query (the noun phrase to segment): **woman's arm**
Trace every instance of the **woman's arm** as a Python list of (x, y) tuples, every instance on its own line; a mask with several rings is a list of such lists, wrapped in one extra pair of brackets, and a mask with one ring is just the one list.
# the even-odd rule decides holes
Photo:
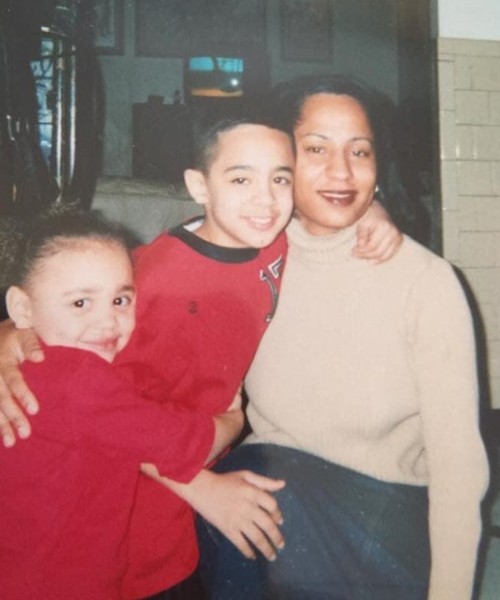
[(488, 463), (478, 424), (479, 407), (474, 335), (470, 311), (457, 279), (448, 264), (436, 261), (420, 279), (410, 300), (411, 322), (415, 324), (414, 347), (414, 360), (421, 403), (421, 417), (429, 476), (429, 529), (432, 559), (429, 600), (471, 600), (474, 580), (478, 547), (481, 535), (481, 502), (488, 484)]

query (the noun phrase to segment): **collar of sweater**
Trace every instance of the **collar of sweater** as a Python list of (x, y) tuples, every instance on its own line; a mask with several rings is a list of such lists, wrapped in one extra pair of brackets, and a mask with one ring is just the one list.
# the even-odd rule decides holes
[(309, 233), (303, 226), (298, 218), (293, 218), (287, 228), (287, 234), (289, 245), (289, 256), (301, 261), (312, 264), (325, 265), (329, 265), (357, 260), (352, 255), (352, 251), (356, 243), (356, 224), (329, 235), (315, 236)]

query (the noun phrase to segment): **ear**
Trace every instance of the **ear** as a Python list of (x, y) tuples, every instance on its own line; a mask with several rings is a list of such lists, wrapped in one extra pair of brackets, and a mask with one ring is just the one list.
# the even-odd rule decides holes
[(24, 290), (16, 286), (12, 286), (7, 290), (5, 299), (7, 311), (9, 316), (17, 328), (22, 329), (32, 327), (32, 317), (31, 300)]
[(209, 196), (207, 184), (205, 176), (200, 170), (190, 169), (186, 169), (184, 172), (184, 180), (189, 193), (197, 204), (204, 205), (209, 203)]

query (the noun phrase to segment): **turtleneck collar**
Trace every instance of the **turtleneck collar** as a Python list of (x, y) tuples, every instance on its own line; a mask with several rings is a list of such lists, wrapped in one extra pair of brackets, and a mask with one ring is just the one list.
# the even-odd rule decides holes
[(303, 226), (298, 218), (293, 218), (287, 228), (287, 236), (289, 244), (289, 257), (293, 258), (306, 263), (322, 265), (330, 265), (344, 262), (357, 260), (351, 254), (356, 242), (356, 230), (357, 224), (328, 235), (316, 236), (309, 233)]

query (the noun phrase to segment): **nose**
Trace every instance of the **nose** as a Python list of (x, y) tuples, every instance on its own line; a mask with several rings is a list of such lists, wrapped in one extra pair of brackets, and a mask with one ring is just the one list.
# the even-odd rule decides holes
[(255, 193), (252, 198), (252, 202), (260, 206), (270, 206), (275, 203), (275, 199), (272, 186), (270, 182), (266, 181), (265, 182), (261, 182), (255, 191)]
[(345, 180), (349, 178), (351, 174), (351, 169), (349, 161), (347, 156), (342, 152), (333, 152), (328, 158), (326, 166), (326, 172), (329, 177), (338, 179)]
[(101, 310), (97, 320), (96, 325), (101, 331), (113, 333), (117, 329), (118, 325), (118, 320), (116, 312), (113, 306), (109, 307), (105, 307)]

